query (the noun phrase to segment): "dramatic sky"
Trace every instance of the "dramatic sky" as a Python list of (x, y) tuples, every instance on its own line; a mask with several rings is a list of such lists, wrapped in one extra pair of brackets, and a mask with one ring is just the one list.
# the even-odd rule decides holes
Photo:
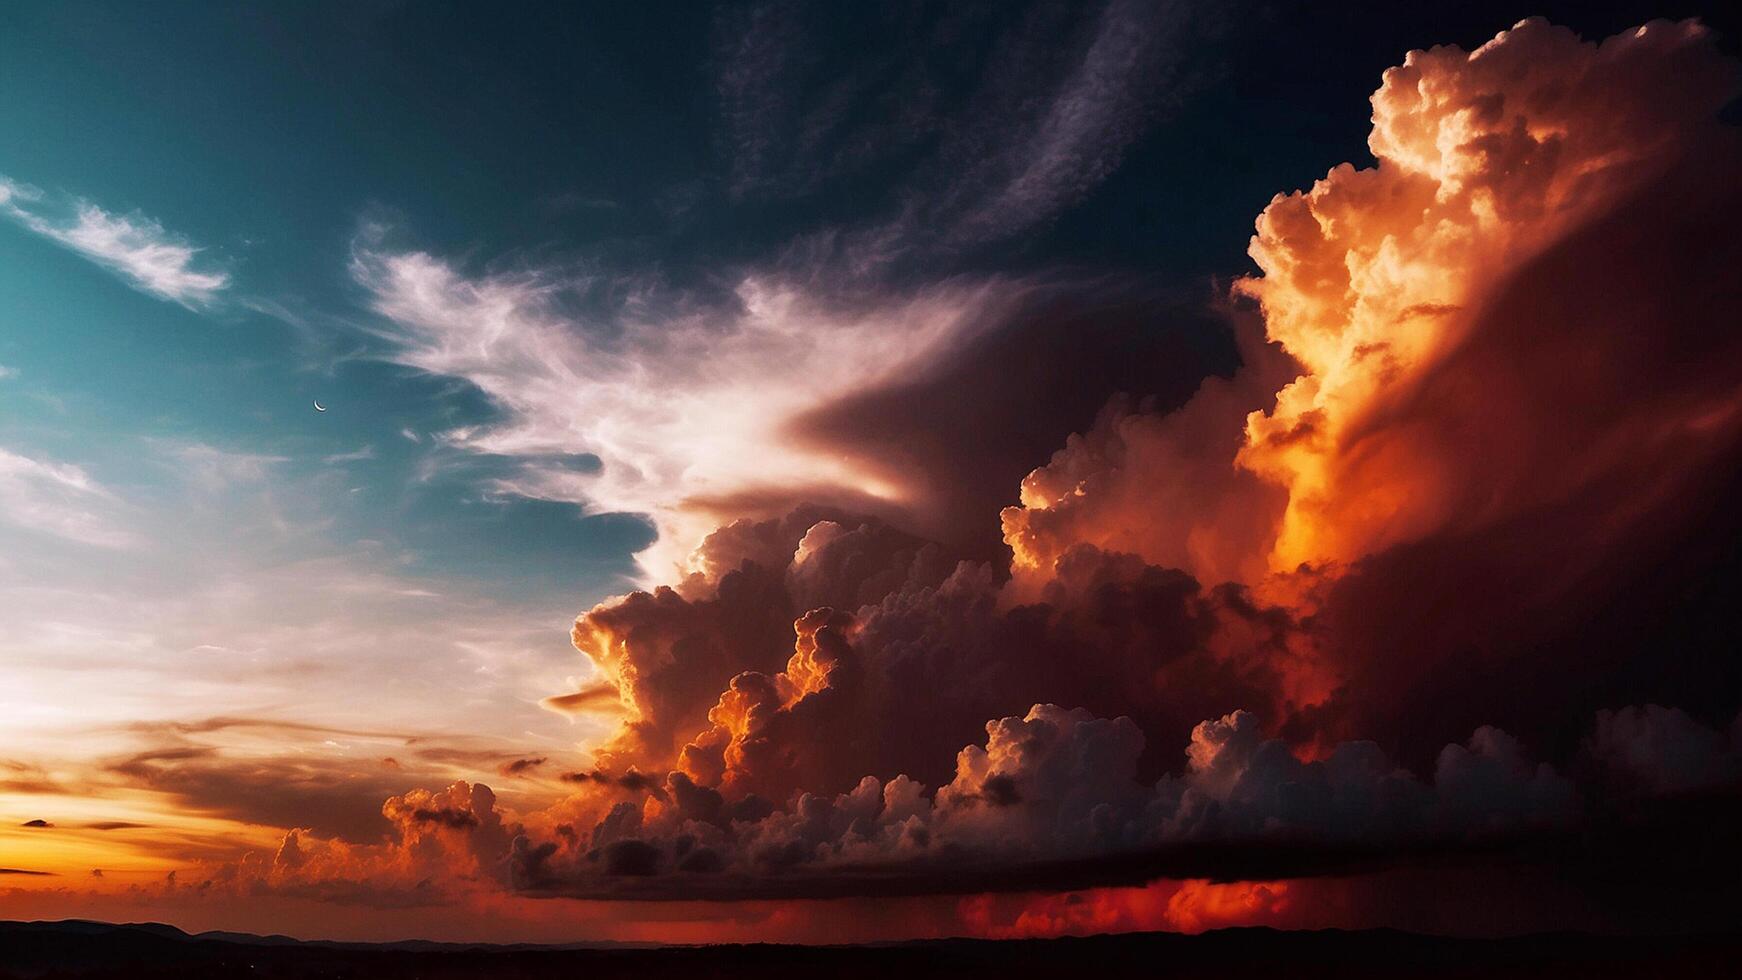
[(1739, 895), (1742, 536), (1742, 174), (1736, 22), (1720, 5), (1096, 3), (438, 5), (379, 1), (283, 4), (11, 3), (0, 19), (0, 917), (137, 919), (309, 937), (814, 941), (1282, 925), (1388, 926), (1472, 933), (1554, 928), (1653, 930), (1733, 924)]

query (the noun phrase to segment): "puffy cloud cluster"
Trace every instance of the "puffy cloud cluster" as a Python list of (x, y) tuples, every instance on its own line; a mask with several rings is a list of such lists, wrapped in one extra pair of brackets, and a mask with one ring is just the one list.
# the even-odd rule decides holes
[(694, 573), (680, 585), (606, 602), (578, 619), (574, 640), (619, 690), (630, 714), (618, 736), (596, 753), (605, 770), (681, 771), (702, 785), (779, 800), (796, 791), (844, 792), (867, 773), (905, 772), (934, 786), (950, 779), (949, 759), (993, 717), (1051, 699), (1109, 716), (1127, 715), (1154, 738), (1182, 738), (1207, 713), (1248, 704), (1276, 718), (1323, 697), (1325, 680), (1314, 673), (1314, 640), (1288, 610), (1261, 604), (1237, 585), (1208, 590), (1184, 573), (1080, 544), (1031, 601), (1024, 601), (993, 565), (947, 559), (945, 550), (870, 519), (848, 521), (801, 510), (780, 521), (738, 521), (713, 534), (696, 554), (695, 565), (724, 574)]
[[(489, 787), (458, 783), (439, 793), (416, 791), (385, 804), (394, 835), (379, 845), (354, 845), (293, 830), (270, 861), (246, 860), (226, 877), (252, 887), (370, 902), (397, 888), (415, 887), (428, 896), (505, 883), (532, 893), (643, 899), (786, 897), (1076, 886), (1109, 876), (1108, 860), (1131, 866), (1111, 878), (1256, 872), (1260, 878), (1349, 866), (1388, 850), (1500, 843), (1575, 825), (1588, 805), (1571, 779), (1530, 757), (1516, 738), (1488, 726), (1444, 748), (1426, 780), (1399, 766), (1372, 742), (1341, 743), (1316, 760), (1263, 733), (1256, 716), (1241, 710), (1194, 726), (1182, 772), (1145, 782), (1137, 771), (1146, 740), (1132, 721), (1039, 703), (1024, 714), (987, 723), (984, 739), (959, 751), (953, 778), (934, 790), (902, 774), (886, 781), (867, 775), (841, 794), (795, 793), (779, 806), (753, 795), (732, 796), (680, 772), (628, 786), (631, 798), (586, 809), (555, 808), (517, 820), (501, 812)], [(1613, 744), (1617, 719), (1667, 718), (1661, 710), (1630, 708), (1598, 718), (1592, 745)], [(1638, 758), (1612, 759), (1598, 752), (1608, 777), (1633, 779), (1643, 765)], [(1260, 857), (1232, 857), (1228, 847), (1253, 848)]]
[(1209, 377), (1185, 405), (1168, 414), (1135, 411), (1122, 401), (1111, 403), (1088, 431), (1072, 436), (1047, 465), (1029, 472), (1020, 485), (1020, 505), (1003, 509), (1002, 526), (1018, 578), (1046, 580), (1065, 553), (1082, 544), (1133, 553), (1162, 566), (1183, 569), (1205, 581), (1260, 581), (1267, 570), (1266, 554), (1287, 495), (1231, 462), (1244, 440), (1246, 415), (1272, 404), (1277, 389), (1297, 376), (1297, 364), (1260, 336), (1263, 328), (1248, 315), (1233, 314), (1244, 365), (1231, 378)]
[(457, 782), (440, 791), (416, 790), (387, 799), (381, 809), (392, 830), (377, 843), (354, 843), (299, 828), (288, 831), (273, 854), (249, 853), (236, 863), (216, 865), (198, 886), (251, 894), (268, 892), (330, 901), (385, 906), (431, 904), (449, 901), (459, 892), (500, 889), (508, 884), (507, 856), (521, 826), (498, 807), (495, 793), (486, 785)]
[(1742, 778), (1742, 714), (1737, 717), (1728, 737), (1695, 721), (1682, 710), (1651, 704), (1598, 712), (1595, 730), (1586, 743), (1588, 751), (1626, 790), (1651, 795), (1688, 793), (1728, 786)]
[[(575, 645), (600, 669), (630, 712), (621, 734), (599, 754), (606, 766), (670, 766), (697, 733), (717, 724), (711, 717), (758, 695), (751, 689), (761, 685), (778, 708), (787, 698), (770, 687), (793, 644), (793, 620), (810, 609), (835, 605), (852, 609), (912, 583), (934, 583), (948, 572), (936, 548), (873, 520), (850, 526), (835, 522), (838, 512), (806, 507), (775, 521), (738, 520), (711, 533), (689, 561), (698, 569), (676, 586), (635, 593), (600, 605), (577, 619), (572, 634)], [(798, 683), (811, 686), (793, 697), (828, 687), (828, 678), (809, 676)], [(737, 696), (721, 696), (730, 683), (742, 688)]]

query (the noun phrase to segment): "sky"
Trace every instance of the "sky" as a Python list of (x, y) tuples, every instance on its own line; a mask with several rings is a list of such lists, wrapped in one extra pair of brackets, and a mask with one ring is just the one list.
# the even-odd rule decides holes
[(1719, 5), (1102, 3), (415, 5), (15, 3), (0, 41), (0, 917), (137, 919), (306, 937), (671, 941), (1008, 936), (1262, 924), (1469, 931), (1701, 928), (1739, 908), (1735, 881), (1716, 880), (1742, 776), (1742, 684), (1734, 621), (1742, 354), (1737, 345), (1737, 21)]

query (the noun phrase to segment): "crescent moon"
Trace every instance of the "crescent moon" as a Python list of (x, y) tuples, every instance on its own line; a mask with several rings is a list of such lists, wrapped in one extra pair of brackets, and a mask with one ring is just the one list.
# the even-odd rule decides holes
[(321, 405), (316, 398), (313, 403), (313, 406), (317, 412), (325, 412), (328, 410)]

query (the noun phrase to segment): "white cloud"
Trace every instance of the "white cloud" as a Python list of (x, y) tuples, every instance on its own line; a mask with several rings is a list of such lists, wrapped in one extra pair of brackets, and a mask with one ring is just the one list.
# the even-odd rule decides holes
[(114, 273), (145, 293), (194, 309), (211, 304), (230, 281), (228, 272), (208, 266), (196, 267), (202, 248), (167, 230), (157, 221), (141, 214), (123, 215), (110, 212), (87, 201), (75, 201), (71, 218), (50, 218), (40, 207), (44, 197), (40, 191), (0, 178), (0, 212), (25, 228), (79, 254)]
[(117, 526), (104, 512), (113, 509), (118, 503), (115, 497), (77, 466), (34, 459), (0, 448), (0, 521), (84, 544), (110, 548), (124, 548), (138, 543), (136, 535)]
[[(797, 444), (784, 431), (789, 421), (836, 399), (918, 370), (975, 334), (1001, 284), (949, 284), (875, 308), (843, 311), (811, 299), (796, 285), (749, 275), (739, 282), (736, 309), (716, 315), (687, 311), (661, 314), (644, 294), (629, 301), (607, 322), (589, 322), (561, 306), (582, 285), (553, 274), (502, 274), (471, 278), (429, 253), (381, 251), (366, 239), (354, 251), (352, 273), (388, 324), (382, 328), (392, 361), (471, 382), (507, 413), (503, 423), (453, 429), (437, 437), (452, 447), (524, 460), (518, 474), (495, 481), (494, 491), (581, 503), (599, 511), (651, 514), (662, 540), (641, 558), (644, 568), (662, 578), (714, 524), (705, 503), (756, 494), (786, 494), (809, 487), (814, 496), (902, 501), (908, 490), (867, 474), (837, 455)], [(598, 472), (579, 472), (562, 456), (595, 454), (603, 464)]]
[(323, 457), (321, 462), (331, 465), (370, 460), (376, 458), (376, 453), (373, 445), (366, 445), (356, 450), (342, 453), (329, 454)]
[(218, 492), (237, 484), (257, 483), (266, 478), (274, 466), (288, 461), (288, 457), (228, 451), (202, 443), (181, 444), (168, 447), (167, 454), (189, 480), (209, 492)]

